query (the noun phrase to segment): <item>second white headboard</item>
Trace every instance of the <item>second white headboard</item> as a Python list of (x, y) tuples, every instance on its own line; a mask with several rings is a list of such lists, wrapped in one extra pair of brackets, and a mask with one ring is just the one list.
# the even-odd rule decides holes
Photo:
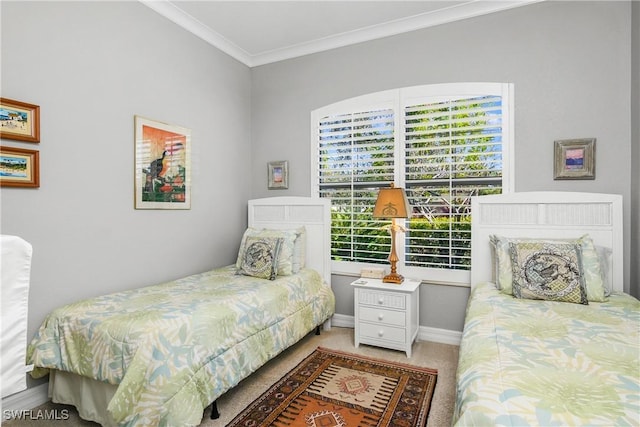
[(248, 204), (248, 226), (256, 228), (285, 229), (291, 229), (304, 226), (306, 230), (306, 266), (320, 272), (326, 283), (331, 285), (331, 243), (330, 239), (331, 223), (330, 200), (326, 199), (305, 197), (275, 197), (250, 200)]
[(486, 196), (477, 196), (472, 199), (472, 239), (471, 286), (483, 281), (493, 280), (492, 253), (488, 237), (493, 234), (509, 237), (546, 238), (578, 238), (587, 233), (591, 236), (595, 245), (611, 249), (610, 278), (614, 290), (623, 292), (623, 221), (622, 196), (610, 194), (565, 192), (523, 192), (509, 194)]

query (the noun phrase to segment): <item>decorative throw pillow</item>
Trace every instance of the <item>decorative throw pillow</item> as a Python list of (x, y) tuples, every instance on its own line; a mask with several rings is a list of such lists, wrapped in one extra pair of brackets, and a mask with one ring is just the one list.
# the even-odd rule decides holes
[(611, 295), (612, 289), (612, 279), (611, 275), (612, 265), (612, 250), (609, 248), (600, 246), (596, 246), (596, 250), (600, 264), (600, 268), (601, 270), (604, 283), (604, 296), (607, 297)]
[(295, 230), (297, 234), (294, 244), (292, 263), (292, 271), (294, 274), (299, 272), (301, 269), (305, 268), (306, 262), (306, 230), (304, 226), (302, 226)]
[(509, 250), (509, 239), (501, 236), (491, 235), (489, 239), (493, 249), (494, 269), (494, 275), (497, 288), (503, 293), (512, 295), (512, 275), (511, 262)]
[(586, 234), (577, 239), (556, 239), (511, 238), (495, 235), (489, 237), (494, 253), (495, 280), (497, 288), (503, 293), (508, 294), (513, 294), (512, 285), (513, 273), (511, 264), (510, 243), (531, 242), (536, 242), (540, 243), (547, 242), (551, 244), (562, 243), (566, 243), (579, 244), (581, 248), (581, 263), (587, 297), (588, 301), (603, 302), (607, 296), (606, 275), (602, 268), (602, 256), (599, 250), (597, 250), (590, 236)]
[[(240, 253), (248, 236), (256, 237), (273, 238), (281, 238), (282, 240), (278, 261), (278, 275), (283, 276), (294, 274), (293, 264), (294, 266), (294, 248), (295, 242), (298, 237), (299, 231), (295, 230), (263, 229), (258, 229), (249, 227), (245, 232), (241, 241), (240, 248)], [(239, 253), (236, 264), (236, 268), (240, 268), (240, 264), (241, 258)]]
[(274, 280), (277, 275), (277, 269), (278, 257), (282, 243), (283, 238), (247, 236), (244, 240), (244, 245), (240, 252), (238, 274), (246, 275), (265, 279)]
[(518, 298), (550, 300), (583, 304), (588, 304), (582, 271), (580, 244), (573, 243), (556, 243), (529, 241), (528, 242), (509, 243), (513, 273), (513, 295)]
[(604, 302), (606, 294), (605, 279), (605, 275), (601, 267), (601, 261), (600, 256), (593, 242), (592, 238), (588, 235), (585, 235), (575, 241), (580, 244), (582, 257), (582, 264), (586, 294), (589, 301), (600, 302)]

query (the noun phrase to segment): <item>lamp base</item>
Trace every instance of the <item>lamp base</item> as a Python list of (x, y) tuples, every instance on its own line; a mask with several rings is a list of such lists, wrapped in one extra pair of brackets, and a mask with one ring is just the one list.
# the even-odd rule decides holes
[(383, 277), (382, 281), (384, 282), (382, 283), (389, 283), (400, 284), (404, 281), (404, 277), (401, 275), (397, 273), (391, 273)]

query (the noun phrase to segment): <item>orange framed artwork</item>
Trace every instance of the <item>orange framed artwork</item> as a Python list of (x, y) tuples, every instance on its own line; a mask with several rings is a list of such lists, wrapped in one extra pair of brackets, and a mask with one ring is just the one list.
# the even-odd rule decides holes
[(39, 152), (35, 150), (30, 150), (12, 147), (0, 146), (0, 186), (5, 187), (26, 187), (37, 188), (40, 186), (39, 173)]
[(5, 98), (0, 98), (0, 138), (36, 143), (40, 142), (40, 107), (36, 105)]
[(190, 209), (191, 205), (191, 133), (189, 129), (144, 118), (135, 115), (135, 209)]

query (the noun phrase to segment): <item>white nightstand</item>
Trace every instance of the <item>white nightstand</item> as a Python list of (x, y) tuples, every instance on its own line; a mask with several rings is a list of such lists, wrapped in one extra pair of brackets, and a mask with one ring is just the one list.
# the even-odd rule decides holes
[(360, 278), (351, 283), (354, 289), (355, 339), (355, 346), (358, 347), (360, 343), (405, 351), (408, 357), (411, 357), (412, 344), (418, 334), (419, 318), (419, 293), (420, 281), (406, 278), (402, 284), (384, 283), (379, 279)]

